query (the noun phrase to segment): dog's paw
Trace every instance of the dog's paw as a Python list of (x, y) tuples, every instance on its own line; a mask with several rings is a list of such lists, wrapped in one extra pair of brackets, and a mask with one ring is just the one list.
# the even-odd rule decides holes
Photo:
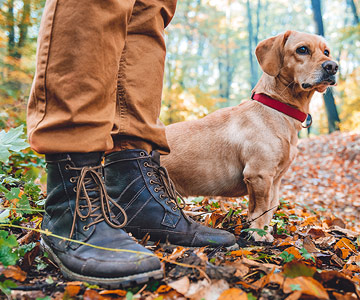
[(267, 233), (264, 235), (260, 235), (256, 232), (252, 233), (252, 235), (253, 239), (257, 242), (261, 242), (272, 243), (274, 241), (274, 237), (269, 233)]

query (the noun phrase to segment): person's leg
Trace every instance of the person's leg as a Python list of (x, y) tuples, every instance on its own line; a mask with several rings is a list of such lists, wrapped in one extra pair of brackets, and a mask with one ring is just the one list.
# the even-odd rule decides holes
[(153, 148), (167, 154), (169, 150), (165, 134), (165, 128), (159, 118), (161, 103), (165, 57), (166, 51), (164, 37), (164, 29), (170, 22), (175, 12), (177, 0), (136, 0), (133, 11), (133, 16), (130, 21), (128, 28), (127, 36), (119, 67), (116, 116), (112, 133), (116, 147), (112, 151), (117, 150), (141, 148), (146, 150), (150, 153)]
[(37, 65), (35, 78), (29, 101), (27, 125), (30, 144), (38, 153), (82, 152), (105, 151), (114, 147), (111, 135), (116, 108), (116, 84), (120, 58), (123, 50), (127, 33), (127, 26), (131, 16), (135, 0), (88, 1), (84, 0), (75, 1), (51, 0), (46, 2), (38, 40)]
[[(169, 150), (166, 139), (164, 125), (159, 121), (165, 56), (164, 29), (171, 19), (175, 11), (176, 0), (136, 0), (133, 11), (134, 18), (130, 20), (127, 38), (121, 60), (118, 84), (117, 112), (113, 132), (115, 147), (109, 152), (105, 159), (105, 181), (109, 196), (124, 208), (129, 218), (125, 229), (140, 239), (149, 233), (151, 241), (169, 242), (178, 245), (194, 247), (210, 246), (214, 247), (223, 246), (236, 248), (235, 237), (226, 231), (214, 229), (201, 225), (193, 221), (182, 212), (182, 205), (178, 204), (177, 193), (165, 169), (160, 166), (160, 160), (159, 151), (166, 154)], [(114, 214), (120, 213), (119, 208), (114, 208)]]
[[(37, 57), (37, 69), (28, 109), (28, 120), (29, 138), (32, 148), (46, 155), (48, 176), (47, 183), (47, 197), (42, 225), (42, 229), (59, 236), (72, 239), (78, 242), (71, 242), (46, 234), (42, 234), (42, 245), (59, 267), (63, 274), (68, 278), (110, 287), (125, 286), (132, 282), (141, 283), (151, 278), (162, 278), (159, 260), (143, 247), (135, 242), (120, 228), (124, 225), (114, 220), (110, 205), (121, 208), (109, 199), (104, 184), (101, 164), (103, 152), (113, 147), (111, 132), (116, 105), (115, 98), (117, 71), (126, 36), (127, 25), (132, 12), (134, 0), (109, 0), (105, 1), (91, 0), (47, 0), (39, 35)], [(113, 248), (121, 251), (106, 251), (98, 247)], [(93, 244), (94, 248), (80, 243)]]

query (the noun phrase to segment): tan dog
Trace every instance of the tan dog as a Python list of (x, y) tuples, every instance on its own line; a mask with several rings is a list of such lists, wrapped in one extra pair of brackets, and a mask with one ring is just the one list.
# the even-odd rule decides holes
[[(183, 122), (167, 126), (166, 133), (171, 151), (170, 155), (162, 157), (162, 164), (166, 167), (180, 194), (187, 196), (229, 196), (234, 197), (249, 194), (249, 208), (248, 217), (251, 222), (250, 228), (263, 228), (269, 224), (279, 203), (279, 188), (281, 179), (295, 157), (297, 153), (298, 131), (303, 127), (300, 121), (254, 100), (244, 102), (237, 106), (221, 109), (199, 120)], [(255, 50), (260, 66), (264, 72), (253, 91), (258, 94), (264, 94), (308, 114), (310, 101), (315, 91), (324, 92), (328, 86), (335, 84), (335, 76), (338, 66), (331, 58), (329, 49), (324, 39), (320, 36), (292, 31), (261, 41)], [(258, 241), (273, 241), (273, 237), (269, 232), (261, 237), (255, 232), (252, 236)]]

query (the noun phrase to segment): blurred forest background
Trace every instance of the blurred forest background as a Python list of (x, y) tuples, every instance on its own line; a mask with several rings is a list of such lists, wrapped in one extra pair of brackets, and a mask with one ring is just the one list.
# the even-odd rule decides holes
[[(161, 119), (167, 124), (180, 121), (202, 117), (219, 108), (238, 104), (245, 99), (249, 99), (250, 91), (262, 74), (253, 51), (259, 41), (290, 29), (324, 35), (330, 44), (333, 56), (340, 64), (338, 87), (329, 90), (325, 95), (316, 95), (311, 107), (314, 123), (311, 132), (315, 134), (327, 133), (340, 129), (346, 131), (360, 131), (360, 88), (358, 83), (360, 78), (360, 45), (359, 0), (313, 0), (299, 1), (277, 0), (179, 0), (176, 15), (166, 30), (166, 37), (168, 53), (165, 69), (163, 104)], [(35, 67), (36, 42), (44, 0), (0, 0), (0, 129), (14, 127), (25, 123), (25, 111)]]

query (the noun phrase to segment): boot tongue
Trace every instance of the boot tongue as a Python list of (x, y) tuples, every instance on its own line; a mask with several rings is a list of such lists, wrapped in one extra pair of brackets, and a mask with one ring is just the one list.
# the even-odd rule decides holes
[(158, 166), (160, 166), (160, 153), (157, 151), (152, 151), (151, 154), (151, 158), (154, 163)]

